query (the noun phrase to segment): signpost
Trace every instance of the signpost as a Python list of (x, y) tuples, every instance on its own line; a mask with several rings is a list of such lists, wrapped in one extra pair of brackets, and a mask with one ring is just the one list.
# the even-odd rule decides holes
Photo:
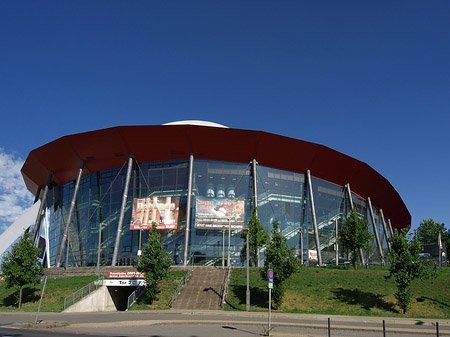
[(269, 294), (269, 303), (268, 320), (268, 335), (270, 335), (271, 327), (271, 291), (273, 287), (273, 269), (269, 269), (268, 272), (268, 276), (269, 284), (268, 282)]

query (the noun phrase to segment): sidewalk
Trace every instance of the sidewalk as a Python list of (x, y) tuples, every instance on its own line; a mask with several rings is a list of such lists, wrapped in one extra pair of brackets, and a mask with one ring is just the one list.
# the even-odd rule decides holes
[[(177, 310), (165, 311), (139, 311), (117, 312), (79, 313), (39, 313), (39, 323), (35, 324), (36, 313), (13, 312), (2, 312), (0, 316), (0, 326), (5, 327), (30, 327), (55, 331), (61, 329), (72, 332), (127, 336), (158, 336), (229, 336), (262, 335), (268, 326), (268, 313), (258, 312), (195, 311)], [(382, 336), (384, 319), (387, 335), (404, 336), (412, 335), (423, 336), (436, 336), (436, 322), (439, 323), (440, 336), (450, 336), (450, 320), (382, 317), (366, 317), (294, 314), (272, 313), (272, 336), (327, 336), (329, 317), (332, 336)]]

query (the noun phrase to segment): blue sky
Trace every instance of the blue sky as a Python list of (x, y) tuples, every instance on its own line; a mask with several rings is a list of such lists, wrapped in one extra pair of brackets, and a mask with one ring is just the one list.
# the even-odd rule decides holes
[(19, 215), (22, 208), (31, 204), (32, 198), (24, 192), (18, 169), (31, 150), (65, 135), (120, 125), (160, 124), (176, 120), (197, 119), (217, 122), (230, 127), (266, 131), (322, 144), (366, 162), (389, 180), (402, 197), (412, 216), (413, 228), (422, 220), (431, 217), (450, 226), (450, 132), (450, 1), (299, 1), (88, 1), (0, 1), (0, 103), (1, 121), (0, 146), (0, 232)]

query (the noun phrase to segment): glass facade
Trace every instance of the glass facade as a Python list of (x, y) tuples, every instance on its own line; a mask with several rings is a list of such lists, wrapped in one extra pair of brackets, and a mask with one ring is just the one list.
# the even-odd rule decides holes
[[(306, 181), (306, 175), (257, 165), (254, 177), (251, 163), (247, 164), (194, 159), (192, 178), (192, 190), (190, 223), (186, 225), (189, 176), (189, 159), (176, 161), (141, 163), (134, 163), (125, 208), (116, 265), (132, 265), (140, 247), (147, 241), (147, 231), (131, 229), (133, 210), (136, 200), (152, 200), (159, 213), (155, 209), (143, 211), (147, 218), (161, 222), (167, 217), (168, 209), (159, 208), (162, 200), (176, 200), (176, 215), (171, 228), (158, 229), (166, 250), (175, 264), (183, 264), (184, 253), (193, 264), (214, 265), (226, 264), (229, 252), (232, 265), (245, 265), (239, 254), (245, 242), (241, 237), (242, 230), (248, 223), (255, 198), (253, 190), (257, 191), (256, 196), (259, 220), (270, 233), (274, 220), (278, 221), (283, 234), (288, 240), (288, 245), (295, 247), (297, 256), (307, 264), (317, 263), (308, 259), (309, 251), (317, 251), (310, 193)], [(62, 261), (62, 265), (81, 266), (111, 265), (113, 256), (126, 178), (126, 162), (124, 166), (99, 172), (87, 174), (82, 177), (70, 227), (67, 246)], [(336, 264), (336, 232), (342, 228), (343, 221), (350, 209), (350, 201), (344, 187), (313, 177), (311, 181), (322, 262), (326, 264)], [(71, 182), (59, 188), (53, 187), (46, 202), (47, 210), (50, 214), (49, 250), (50, 266), (56, 265), (57, 255), (67, 221), (76, 182)], [(358, 214), (370, 221), (370, 232), (374, 230), (366, 200), (352, 193), (352, 200)], [(387, 249), (380, 212), (374, 208), (374, 217), (383, 249)], [(374, 250), (364, 253), (371, 263), (381, 263), (375, 237), (372, 243)], [(346, 252), (340, 250), (339, 261), (342, 265), (347, 259)], [(185, 245), (186, 232), (189, 236), (187, 249)], [(264, 260), (264, 248), (261, 255)]]

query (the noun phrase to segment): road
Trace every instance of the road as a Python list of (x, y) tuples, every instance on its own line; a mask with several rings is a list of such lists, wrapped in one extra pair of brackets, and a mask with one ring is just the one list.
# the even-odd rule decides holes
[[(183, 311), (170, 310), (166, 311), (138, 311), (116, 312), (76, 313), (40, 313), (39, 318), (39, 323), (35, 323), (36, 313), (23, 313), (1, 312), (0, 317), (0, 336), (19, 336), (23, 337), (40, 336), (72, 336), (76, 335), (103, 336), (132, 336), (175, 337), (196, 336), (200, 337), (243, 336), (262, 336), (267, 329), (268, 323), (267, 313), (210, 311)], [(366, 317), (336, 316), (272, 313), (272, 336), (308, 336), (312, 337), (321, 336), (328, 336), (328, 318), (330, 318), (331, 336), (383, 336), (382, 318)], [(436, 320), (423, 319), (385, 318), (386, 336), (404, 337), (409, 336), (436, 336)], [(438, 320), (440, 336), (450, 336), (450, 320)]]

